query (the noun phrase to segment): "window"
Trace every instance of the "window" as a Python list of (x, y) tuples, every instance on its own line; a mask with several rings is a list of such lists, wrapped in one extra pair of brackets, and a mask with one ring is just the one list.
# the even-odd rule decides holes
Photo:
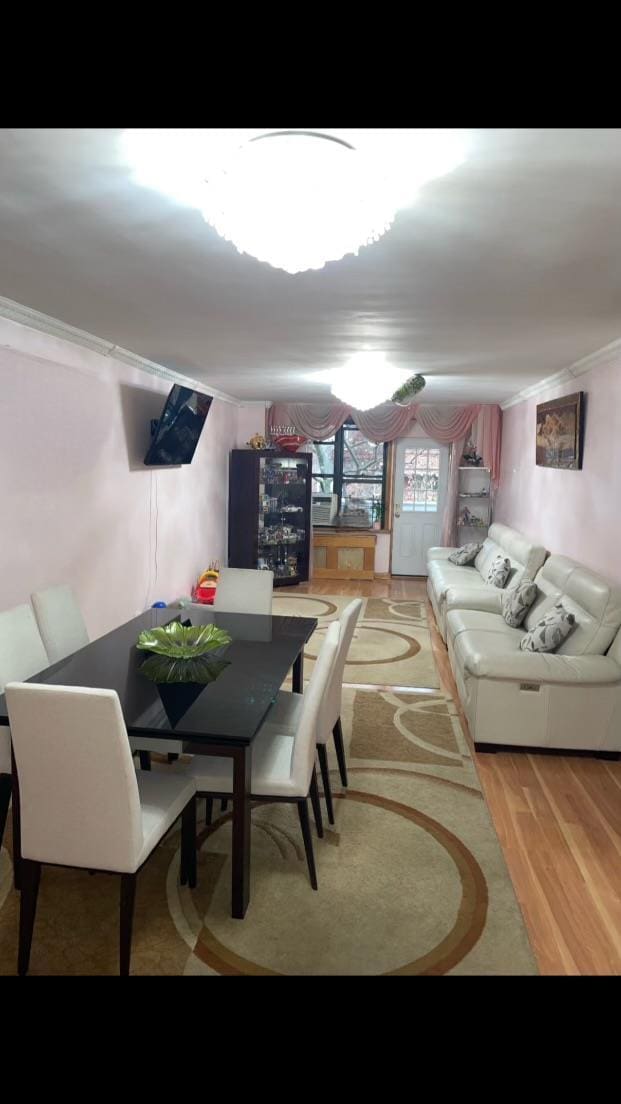
[(437, 513), (438, 509), (438, 501), (440, 454), (440, 448), (420, 447), (422, 448), (406, 448), (405, 453), (403, 500), (402, 508), (404, 512), (415, 512)]
[(355, 527), (370, 528), (377, 522), (384, 527), (385, 501), (386, 461), (387, 445), (383, 443), (376, 444), (366, 439), (352, 421), (348, 420), (336, 433), (333, 439), (313, 443), (313, 471), (312, 490), (314, 495), (337, 495), (338, 513), (343, 523), (350, 521)]

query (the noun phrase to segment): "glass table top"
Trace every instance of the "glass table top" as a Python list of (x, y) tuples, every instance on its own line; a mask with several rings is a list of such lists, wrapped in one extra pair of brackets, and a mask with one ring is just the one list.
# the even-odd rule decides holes
[[(182, 610), (151, 609), (28, 680), (41, 683), (115, 689), (118, 694), (129, 735), (145, 734), (199, 742), (229, 742), (246, 745), (256, 735), (290, 669), (317, 625), (316, 619), (311, 618), (220, 613), (207, 606), (193, 605)], [(213, 656), (226, 661), (217, 677), (206, 685), (190, 683), (169, 684), (151, 682), (140, 670), (151, 653), (138, 650), (136, 645), (140, 631), (167, 624), (174, 619), (194, 625), (213, 623), (230, 633), (232, 641)], [(0, 724), (8, 724), (5, 698), (0, 697)]]

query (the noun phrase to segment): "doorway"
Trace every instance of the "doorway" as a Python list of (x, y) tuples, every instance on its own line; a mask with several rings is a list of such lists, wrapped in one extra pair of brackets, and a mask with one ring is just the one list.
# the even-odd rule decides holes
[(439, 444), (430, 439), (418, 438), (402, 438), (397, 444), (395, 460), (395, 475), (393, 515), (393, 533), (391, 573), (395, 575), (426, 575), (426, 557), (428, 548), (440, 544), (443, 515), (447, 491), (449, 451), (448, 446)]

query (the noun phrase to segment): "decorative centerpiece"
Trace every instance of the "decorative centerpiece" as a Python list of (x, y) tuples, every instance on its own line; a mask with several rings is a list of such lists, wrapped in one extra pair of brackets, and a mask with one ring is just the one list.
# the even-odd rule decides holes
[(233, 641), (230, 634), (213, 624), (197, 626), (186, 625), (173, 620), (170, 624), (141, 632), (137, 644), (138, 649), (153, 653), (140, 668), (141, 672), (153, 682), (168, 683), (193, 683), (206, 684), (213, 681), (230, 662), (213, 654)]
[(271, 428), (271, 438), (275, 445), (279, 448), (289, 452), (296, 452), (302, 444), (304, 444), (307, 438), (297, 433), (295, 426), (278, 425)]

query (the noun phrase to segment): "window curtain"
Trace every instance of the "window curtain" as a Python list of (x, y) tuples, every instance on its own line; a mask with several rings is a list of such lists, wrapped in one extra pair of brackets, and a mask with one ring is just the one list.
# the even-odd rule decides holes
[(298, 434), (310, 440), (322, 440), (332, 437), (351, 414), (359, 429), (367, 439), (375, 443), (387, 442), (406, 435), (415, 418), (415, 406), (404, 407), (391, 403), (382, 404), (370, 411), (358, 411), (354, 408), (338, 402), (305, 404), (301, 403), (275, 404), (271, 407), (268, 418), (268, 424), (270, 431), (277, 426), (294, 426)]
[(455, 545), (457, 531), (458, 473), (466, 443), (471, 436), (486, 467), (490, 467), (492, 486), (497, 488), (500, 472), (501, 426), (502, 418), (500, 407), (495, 404), (473, 404), (462, 406), (415, 404), (405, 407), (390, 403), (383, 404), (370, 411), (358, 411), (347, 405), (335, 401), (326, 403), (276, 403), (269, 409), (268, 422), (270, 433), (276, 426), (293, 426), (298, 434), (310, 440), (324, 440), (332, 437), (350, 415), (366, 438), (376, 443), (392, 441), (407, 436), (416, 422), (425, 434), (437, 442), (451, 447), (446, 505), (442, 525), (442, 541), (444, 545)]

